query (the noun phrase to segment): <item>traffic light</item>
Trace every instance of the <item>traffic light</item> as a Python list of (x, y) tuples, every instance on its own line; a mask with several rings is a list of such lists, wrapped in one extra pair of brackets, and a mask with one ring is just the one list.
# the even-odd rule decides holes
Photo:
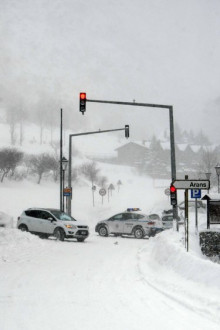
[(171, 205), (177, 205), (177, 191), (175, 186), (171, 184), (170, 189), (170, 199)]
[(128, 138), (129, 138), (129, 125), (125, 125), (125, 137)]
[(79, 111), (82, 112), (83, 116), (84, 114), (84, 113), (86, 110), (86, 93), (82, 92), (81, 94), (80, 92), (80, 98)]

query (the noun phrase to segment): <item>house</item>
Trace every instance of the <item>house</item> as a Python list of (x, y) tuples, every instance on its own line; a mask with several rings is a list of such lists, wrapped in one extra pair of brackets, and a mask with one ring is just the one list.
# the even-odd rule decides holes
[(117, 162), (120, 164), (124, 164), (132, 166), (136, 166), (139, 164), (143, 163), (147, 158), (147, 156), (148, 148), (140, 144), (132, 142), (130, 142), (114, 150), (117, 151)]

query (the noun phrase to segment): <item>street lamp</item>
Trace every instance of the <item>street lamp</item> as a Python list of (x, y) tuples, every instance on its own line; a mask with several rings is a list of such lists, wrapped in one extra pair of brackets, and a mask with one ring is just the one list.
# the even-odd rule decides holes
[(215, 167), (216, 173), (218, 177), (218, 193), (220, 193), (219, 185), (219, 181), (220, 169), (220, 164), (218, 163)]
[(62, 157), (62, 184), (63, 182), (62, 189), (62, 211), (64, 211), (64, 193), (65, 177), (65, 172), (67, 168), (68, 162), (68, 160), (64, 157)]

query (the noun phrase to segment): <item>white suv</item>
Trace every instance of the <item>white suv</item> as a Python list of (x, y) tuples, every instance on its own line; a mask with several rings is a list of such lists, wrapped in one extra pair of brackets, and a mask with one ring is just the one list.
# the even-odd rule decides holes
[(64, 241), (65, 238), (76, 238), (78, 242), (83, 242), (87, 238), (89, 234), (89, 226), (80, 223), (72, 217), (65, 213), (57, 209), (30, 208), (24, 211), (18, 219), (17, 224), (17, 228), (23, 231), (28, 231), (32, 233), (36, 234), (43, 238), (48, 238), (49, 236), (53, 236), (60, 241)]

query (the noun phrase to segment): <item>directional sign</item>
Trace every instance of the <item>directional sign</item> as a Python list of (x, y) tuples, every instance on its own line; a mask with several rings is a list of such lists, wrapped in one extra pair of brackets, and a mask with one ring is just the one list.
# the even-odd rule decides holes
[(209, 190), (210, 188), (210, 181), (208, 180), (176, 180), (171, 184), (174, 185), (176, 189), (196, 189)]
[(201, 198), (201, 189), (194, 189), (192, 190), (191, 191), (191, 198)]

